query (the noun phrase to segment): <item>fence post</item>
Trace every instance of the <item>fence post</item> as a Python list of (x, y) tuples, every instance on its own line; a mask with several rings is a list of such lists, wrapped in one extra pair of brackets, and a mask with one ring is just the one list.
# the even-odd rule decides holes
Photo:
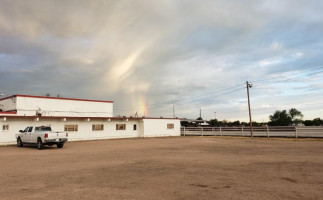
[(201, 127), (201, 132), (203, 137), (203, 127)]
[(267, 124), (267, 136), (269, 139), (269, 126)]
[(221, 127), (220, 125), (220, 134), (222, 137), (222, 132)]
[(297, 138), (298, 137), (297, 132), (297, 127), (295, 125), (295, 138)]
[(242, 129), (242, 136), (244, 136), (244, 132), (243, 127), (241, 127)]
[(185, 135), (185, 125), (183, 130), (184, 132), (184, 137)]

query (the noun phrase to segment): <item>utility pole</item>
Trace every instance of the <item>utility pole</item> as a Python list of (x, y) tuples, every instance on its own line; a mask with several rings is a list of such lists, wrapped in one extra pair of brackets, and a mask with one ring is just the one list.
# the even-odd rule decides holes
[(201, 108), (200, 111), (200, 119), (202, 119), (201, 114)]
[(175, 118), (175, 113), (174, 104), (173, 107), (173, 118)]
[(251, 86), (253, 85), (247, 82), (249, 81), (246, 81), (247, 92), (248, 102), (249, 116), (250, 123), (250, 127), (251, 137), (253, 137), (252, 121), (251, 114), (250, 103), (249, 92), (249, 88), (253, 87)]

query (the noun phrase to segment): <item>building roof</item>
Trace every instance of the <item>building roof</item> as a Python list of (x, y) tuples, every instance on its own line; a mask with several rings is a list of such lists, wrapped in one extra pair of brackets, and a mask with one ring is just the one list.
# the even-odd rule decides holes
[(112, 101), (96, 100), (83, 99), (69, 98), (53, 97), (37, 96), (29, 95), (25, 95), (18, 94), (10, 96), (0, 99), (0, 101), (3, 100), (14, 97), (25, 97), (34, 98), (51, 99), (66, 100), (79, 101), (85, 101), (96, 102), (111, 103), (115, 103)]
[(4, 112), (0, 112), (0, 116), (4, 114), (5, 115), (10, 114), (11, 115), (15, 115), (18, 113), (15, 111), (2, 111)]
[[(60, 119), (64, 118), (69, 119), (106, 119), (113, 119), (117, 120), (130, 119), (170, 119), (175, 120), (173, 119), (181, 120), (178, 118), (165, 118), (147, 117), (89, 117), (65, 116), (28, 116), (10, 115), (1, 115), (4, 114), (9, 114), (9, 112), (0, 112), (0, 118), (4, 117), (9, 118), (31, 118), (48, 119)], [(14, 112), (10, 112), (10, 114), (15, 114)]]

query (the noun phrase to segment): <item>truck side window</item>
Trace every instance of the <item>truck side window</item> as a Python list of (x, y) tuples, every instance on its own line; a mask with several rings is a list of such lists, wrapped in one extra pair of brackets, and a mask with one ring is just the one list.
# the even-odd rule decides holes
[(27, 128), (25, 128), (23, 132), (28, 132), (29, 128), (28, 126)]
[(29, 127), (29, 128), (28, 132), (32, 132), (33, 127)]

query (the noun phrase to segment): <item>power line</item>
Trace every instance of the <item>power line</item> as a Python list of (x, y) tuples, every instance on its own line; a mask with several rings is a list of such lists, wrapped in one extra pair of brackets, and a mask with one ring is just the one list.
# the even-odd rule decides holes
[[(204, 94), (196, 95), (193, 97), (186, 97), (185, 99), (185, 97), (174, 101), (172, 100), (161, 102), (154, 103), (150, 104), (145, 104), (145, 106), (163, 105), (166, 104), (175, 104), (177, 102), (184, 101), (188, 99), (193, 99), (198, 97), (205, 96), (217, 93), (228, 90), (234, 88), (239, 87), (237, 86), (245, 85), (243, 84), (237, 84), (237, 85), (225, 88), (211, 92), (206, 93)], [(127, 106), (125, 105), (122, 105), (118, 106), (113, 106), (116, 107), (140, 107), (143, 105), (131, 105)], [(178, 105), (177, 103), (176, 105)]]
[[(272, 80), (279, 79), (286, 77), (289, 77), (287, 76), (281, 76), (279, 77), (275, 77), (267, 79), (265, 79), (250, 81), (253, 83), (260, 82), (264, 82)], [(303, 74), (307, 72), (308, 71), (312, 71), (316, 70), (321, 69), (323, 68), (323, 66), (319, 67), (312, 68), (301, 72), (300, 72), (288, 75), (290, 76), (294, 76), (299, 74)]]
[[(199, 102), (197, 105), (211, 101), (220, 96), (226, 95), (243, 89), (245, 88), (237, 88), (239, 86), (244, 85), (244, 83), (240, 84), (226, 88), (225, 88), (211, 92), (203, 93), (199, 95), (195, 95), (190, 97), (186, 97), (179, 99), (175, 100), (171, 100), (149, 104), (145, 104), (145, 106), (147, 106), (149, 110), (156, 110), (160, 109), (171, 108), (171, 106), (180, 106), (190, 104), (197, 102)], [(323, 73), (322, 66), (320, 67), (312, 68), (302, 72), (291, 74), (287, 76), (283, 76), (266, 79), (251, 81), (252, 83), (256, 82), (260, 83), (255, 85), (256, 86), (261, 86), (263, 85), (280, 83), (290, 81), (298, 78), (302, 78)], [(113, 106), (117, 108), (115, 108), (118, 112), (123, 111), (131, 111), (138, 110), (136, 107), (140, 107), (143, 105), (133, 105), (125, 106), (121, 105), (119, 106)], [(276, 79), (281, 79), (286, 78), (282, 80), (278, 80)], [(258, 89), (267, 89), (265, 88), (259, 88)], [(225, 93), (220, 94), (218, 93), (223, 92)], [(311, 73), (309, 73), (311, 71), (315, 71)], [(227, 92), (224, 92), (228, 90), (231, 90)], [(204, 96), (206, 97), (204, 98), (200, 98)], [(296, 76), (296, 77), (290, 77), (292, 76)], [(140, 109), (140, 110), (144, 110), (145, 109)], [(297, 76), (298, 75), (302, 75), (301, 76)], [(256, 89), (258, 88), (256, 87), (254, 88)], [(316, 70), (321, 70), (319, 71)], [(215, 95), (212, 94), (217, 94)], [(121, 108), (126, 108), (124, 109)]]
[[(194, 102), (204, 103), (214, 99), (214, 98), (225, 95), (238, 91), (244, 89), (244, 86), (243, 88), (239, 88), (225, 93), (214, 96), (208, 97), (209, 98), (198, 99), (187, 102), (186, 102), (175, 104), (172, 105), (179, 107), (177, 106), (180, 106), (193, 103)], [(162, 106), (163, 105), (156, 107), (147, 107), (151, 110), (159, 109), (164, 108), (170, 107), (170, 105), (164, 105)], [(130, 111), (135, 109), (116, 109), (119, 111)]]
[[(255, 84), (255, 86), (259, 86), (271, 84), (275, 84), (279, 83), (286, 82), (299, 78), (310, 77), (308, 76), (316, 75), (322, 73), (323, 73), (323, 69), (322, 71), (315, 72), (310, 74), (304, 74), (303, 76), (299, 77), (294, 77), (282, 80), (272, 82), (265, 84)], [(270, 89), (268, 88), (262, 88), (265, 89)]]

